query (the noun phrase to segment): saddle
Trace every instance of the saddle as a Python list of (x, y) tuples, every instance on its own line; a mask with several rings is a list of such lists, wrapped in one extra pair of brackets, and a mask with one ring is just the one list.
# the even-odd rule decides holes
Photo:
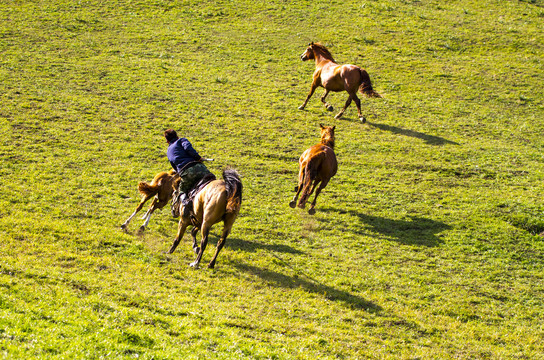
[[(184, 208), (185, 208), (192, 203), (197, 194), (210, 182), (216, 180), (216, 176), (210, 172), (206, 173), (193, 187), (186, 195), (182, 200), (184, 194), (178, 190), (174, 191), (171, 208), (173, 217), (180, 217), (179, 209), (180, 201)], [(192, 210), (192, 206), (189, 206), (190, 216), (193, 223), (196, 227), (196, 218), (195, 218)], [(174, 187), (177, 189), (179, 182), (179, 180)]]
[(187, 196), (182, 202), (183, 206), (184, 206), (192, 202), (197, 194), (209, 183), (212, 181), (216, 180), (216, 176), (210, 172), (209, 172), (196, 183), (192, 189), (188, 192)]
[(192, 225), (196, 227), (200, 226), (200, 224), (196, 217), (194, 213), (192, 204), (194, 199), (199, 192), (208, 184), (212, 181), (216, 180), (216, 176), (210, 172), (209, 172), (196, 183), (194, 187), (190, 190), (185, 198), (181, 202), (184, 208), (184, 213), (189, 215)]

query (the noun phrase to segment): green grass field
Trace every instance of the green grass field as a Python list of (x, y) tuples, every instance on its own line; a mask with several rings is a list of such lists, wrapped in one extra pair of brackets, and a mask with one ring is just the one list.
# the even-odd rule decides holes
[[(540, 0), (373, 1), (207, 1), (2, 1), (0, 7), (0, 358), (13, 359), (544, 359), (544, 32), (544, 2)], [(188, 233), (174, 254), (166, 255), (178, 226), (166, 208), (152, 216), (148, 231), (138, 234), (140, 220), (134, 219), (127, 234), (118, 228), (138, 203), (137, 183), (169, 168), (163, 131), (171, 127), (190, 139), (202, 156), (216, 158), (208, 167), (217, 175), (228, 165), (240, 171), (244, 187), (242, 210), (213, 270), (187, 266), (194, 258)], [(322, 41), (338, 61), (365, 67), (382, 99), (361, 98), (366, 124), (359, 123), (354, 103), (339, 121), (321, 105), (317, 91), (304, 111), (298, 110), (309, 90), (314, 64), (298, 59), (310, 41)], [(300, 153), (319, 140), (319, 124), (336, 125), (338, 172), (319, 197), (315, 215), (287, 206), (294, 194)], [(222, 226), (215, 225), (202, 265), (210, 261)], [(346, 92), (328, 96), (336, 111), (346, 102)]]

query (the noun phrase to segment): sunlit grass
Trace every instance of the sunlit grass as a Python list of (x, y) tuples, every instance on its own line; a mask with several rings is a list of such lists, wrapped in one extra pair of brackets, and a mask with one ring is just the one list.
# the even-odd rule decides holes
[[(447, 358), (485, 359), (540, 358), (544, 352), (542, 331), (544, 240), (543, 172), (542, 5), (541, 1), (459, 2), (438, 3), (429, 1), (255, 2), (46, 2), (5, 2), (0, 8), (0, 192), (0, 349), (4, 358), (286, 359)], [(137, 183), (169, 168), (162, 131), (171, 127), (188, 137), (202, 155), (216, 159), (208, 165), (216, 175), (229, 164), (240, 172), (244, 185), (243, 207), (214, 270), (193, 270), (186, 265), (195, 259), (187, 236), (173, 255), (166, 255), (178, 225), (166, 208), (153, 215), (148, 231), (140, 235), (136, 218), (126, 234), (118, 228), (138, 202)], [(309, 41), (322, 41), (338, 61), (365, 67), (382, 99), (361, 98), (367, 124), (360, 124), (353, 104), (339, 121), (321, 105), (317, 91), (303, 112), (298, 110), (309, 90), (314, 64), (301, 62), (299, 56)], [(339, 171), (319, 197), (315, 216), (289, 208), (301, 152), (318, 141), (320, 123), (336, 126)], [(221, 228), (216, 224), (203, 263), (210, 260)], [(345, 92), (327, 97), (336, 109), (344, 105)]]

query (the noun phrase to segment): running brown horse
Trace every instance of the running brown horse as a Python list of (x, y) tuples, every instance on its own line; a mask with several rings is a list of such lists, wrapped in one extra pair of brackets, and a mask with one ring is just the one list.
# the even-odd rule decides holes
[(145, 219), (144, 223), (139, 230), (144, 231), (148, 225), (151, 215), (155, 210), (163, 208), (170, 200), (174, 191), (174, 186), (179, 178), (174, 170), (169, 170), (171, 171), (158, 173), (154, 178), (151, 183), (145, 182), (143, 181), (138, 184), (138, 189), (141, 195), (141, 200), (135, 210), (125, 222), (121, 226), (122, 230), (127, 230), (128, 225), (133, 218), (143, 207), (147, 201), (154, 197), (153, 201), (148, 210), (141, 219)]
[(334, 152), (335, 136), (335, 126), (331, 127), (320, 125), (321, 129), (321, 142), (304, 151), (299, 160), (299, 177), (298, 186), (295, 188), (296, 194), (290, 203), (290, 207), (295, 208), (298, 196), (302, 192), (298, 205), (299, 208), (304, 208), (307, 200), (315, 190), (315, 197), (308, 211), (310, 215), (315, 214), (315, 207), (317, 198), (322, 189), (326, 187), (331, 178), (337, 173), (337, 160)]
[[(200, 191), (196, 195), (193, 202), (193, 210), (194, 216), (190, 217), (181, 217), (179, 224), (177, 235), (168, 253), (173, 253), (180, 242), (188, 226), (193, 225), (191, 233), (193, 241), (193, 249), (197, 255), (196, 260), (189, 265), (193, 267), (198, 268), (203, 253), (207, 245), (209, 233), (212, 226), (222, 220), (223, 222), (223, 228), (221, 236), (218, 242), (214, 256), (208, 265), (209, 268), (214, 268), (217, 257), (225, 243), (226, 239), (230, 232), (234, 222), (237, 217), (241, 207), (242, 197), (242, 183), (238, 173), (233, 169), (227, 169), (223, 171), (223, 180), (214, 180), (210, 182)], [(197, 246), (196, 235), (200, 229), (202, 233), (202, 237), (200, 247)], [(183, 214), (183, 205), (180, 204), (180, 214)]]
[(337, 92), (344, 91), (348, 92), (349, 96), (343, 108), (334, 118), (340, 119), (344, 112), (351, 102), (355, 101), (358, 111), (359, 120), (363, 122), (367, 121), (361, 112), (360, 100), (357, 96), (357, 90), (369, 97), (381, 97), (381, 95), (374, 91), (368, 73), (363, 69), (355, 65), (346, 64), (340, 65), (336, 63), (328, 49), (321, 44), (311, 42), (300, 58), (303, 62), (314, 58), (316, 67), (314, 73), (310, 91), (307, 96), (306, 99), (299, 109), (303, 110), (318, 86), (325, 88), (325, 92), (321, 97), (322, 102), (329, 111), (333, 111), (333, 107), (324, 100), (330, 91)]

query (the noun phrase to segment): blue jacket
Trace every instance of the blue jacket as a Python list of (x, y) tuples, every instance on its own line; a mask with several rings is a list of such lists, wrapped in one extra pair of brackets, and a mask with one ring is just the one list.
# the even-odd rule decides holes
[(167, 152), (167, 156), (173, 168), (179, 174), (181, 170), (183, 170), (186, 165), (191, 162), (197, 161), (201, 158), (199, 154), (194, 150), (190, 142), (185, 138), (178, 138), (176, 141), (169, 145)]

